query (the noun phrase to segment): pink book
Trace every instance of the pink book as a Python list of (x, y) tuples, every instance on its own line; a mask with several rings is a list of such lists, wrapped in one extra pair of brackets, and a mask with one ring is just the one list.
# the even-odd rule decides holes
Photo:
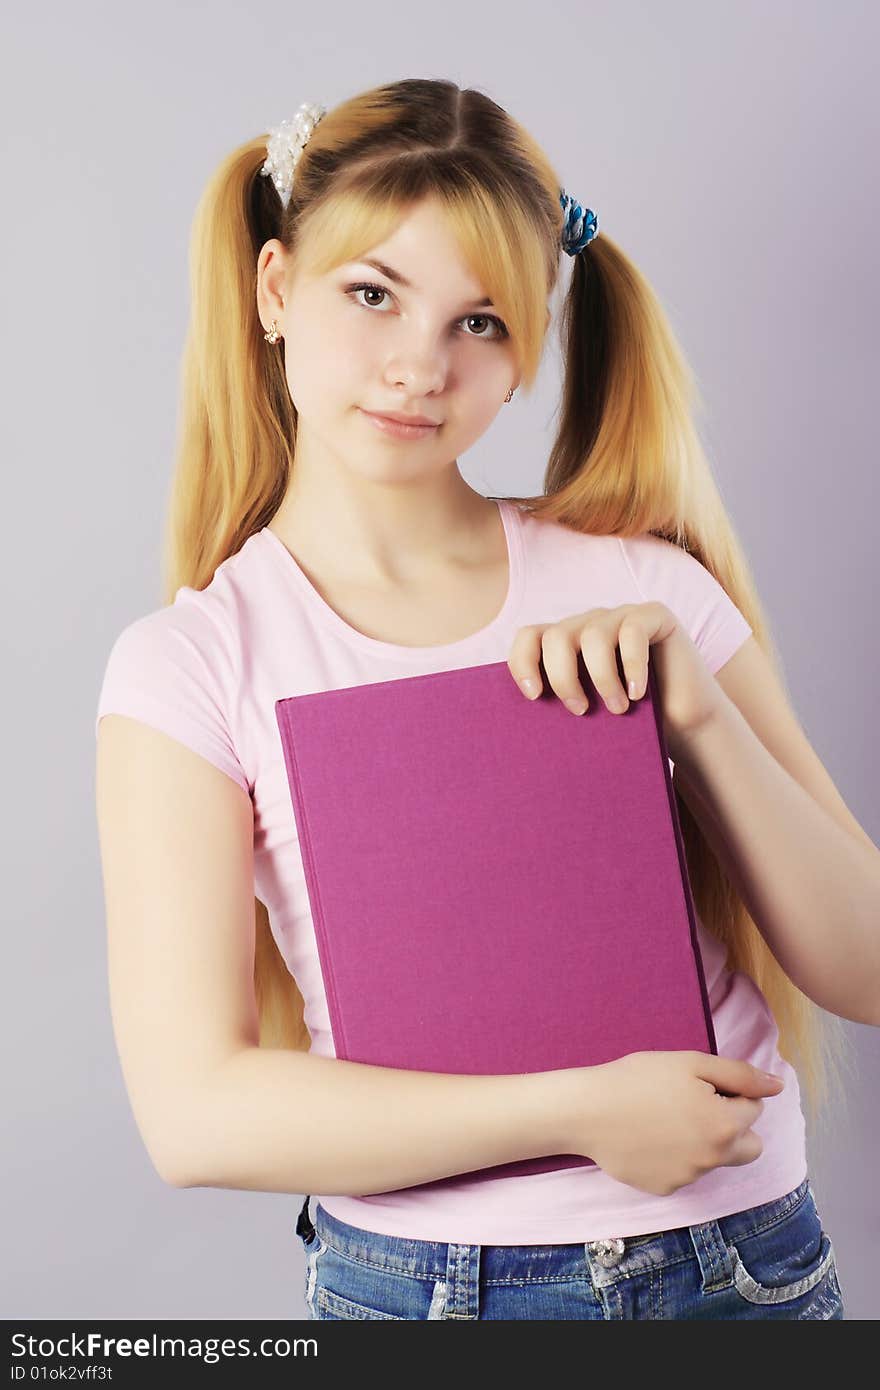
[[(585, 716), (572, 716), (543, 677), (543, 696), (531, 702), (520, 693), (505, 661), (278, 699), (275, 708), (298, 832), (337, 1058), (388, 1067), (458, 1074), (510, 1074), (596, 1065), (642, 1049), (717, 1052), (653, 668), (649, 665), (647, 693), (621, 716), (608, 712), (579, 657), (578, 675), (591, 703)], [(558, 1154), (491, 1166), (468, 1176), (540, 1172), (594, 1163), (584, 1154)]]

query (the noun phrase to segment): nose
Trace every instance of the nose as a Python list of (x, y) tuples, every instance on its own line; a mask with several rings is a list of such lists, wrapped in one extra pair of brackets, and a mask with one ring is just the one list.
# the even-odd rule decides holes
[(448, 363), (445, 351), (437, 346), (413, 344), (410, 348), (397, 350), (392, 358), (386, 363), (385, 378), (389, 383), (405, 388), (408, 397), (416, 399), (429, 396), (443, 390), (446, 383), (448, 372)]

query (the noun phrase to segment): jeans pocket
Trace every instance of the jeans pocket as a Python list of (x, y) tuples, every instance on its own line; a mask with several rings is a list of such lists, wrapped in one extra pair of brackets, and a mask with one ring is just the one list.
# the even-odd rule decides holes
[(350, 1258), (331, 1247), (316, 1233), (315, 1242), (320, 1248), (306, 1261), (312, 1264), (313, 1272), (307, 1300), (313, 1317), (319, 1320), (398, 1320), (413, 1316), (405, 1306), (397, 1307), (400, 1296), (395, 1293), (397, 1285), (402, 1282), (407, 1289), (416, 1281), (400, 1280), (392, 1274)]
[(797, 1204), (774, 1219), (771, 1214), (766, 1223), (747, 1235), (727, 1242), (732, 1262), (734, 1286), (741, 1297), (751, 1304), (788, 1304), (802, 1299), (807, 1303), (819, 1293), (821, 1286), (839, 1300), (840, 1294), (832, 1240), (822, 1226), (810, 1188)]
[(316, 1291), (317, 1318), (324, 1320), (399, 1320), (404, 1315), (385, 1312), (358, 1302), (335, 1292), (329, 1288), (321, 1286)]
[(416, 1276), (383, 1266), (380, 1258), (360, 1259), (345, 1254), (325, 1241), (318, 1231), (307, 1253), (306, 1299), (310, 1317), (319, 1320), (407, 1320), (440, 1319), (446, 1317), (446, 1280), (432, 1275)]

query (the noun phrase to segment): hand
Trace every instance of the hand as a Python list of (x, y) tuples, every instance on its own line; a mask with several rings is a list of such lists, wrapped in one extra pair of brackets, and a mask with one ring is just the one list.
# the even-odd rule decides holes
[[(628, 707), (627, 688), (632, 699), (640, 699), (646, 692), (649, 648), (662, 708), (664, 734), (670, 758), (675, 762), (690, 738), (719, 715), (727, 698), (699, 652), (672, 612), (658, 601), (611, 608), (596, 608), (549, 625), (536, 624), (523, 627), (517, 632), (508, 659), (509, 670), (529, 698), (537, 698), (544, 689), (538, 663), (542, 660), (550, 685), (574, 713), (583, 713), (590, 704), (578, 677), (578, 657), (581, 653), (591, 680), (611, 713), (624, 713)], [(621, 682), (616, 655), (619, 646), (627, 689)], [(533, 690), (523, 688), (523, 681), (533, 681)]]
[(747, 1165), (761, 1155), (764, 1143), (752, 1127), (763, 1111), (765, 1099), (775, 1097), (785, 1088), (782, 1079), (770, 1077), (745, 1060), (692, 1051), (639, 1051), (600, 1065), (551, 1074), (568, 1085), (566, 1152), (584, 1154), (619, 1182), (653, 1194), (668, 1196), (716, 1167)]

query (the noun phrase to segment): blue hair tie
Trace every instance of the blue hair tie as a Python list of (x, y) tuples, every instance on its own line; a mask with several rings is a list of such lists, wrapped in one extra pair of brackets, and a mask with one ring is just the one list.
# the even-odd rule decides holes
[(569, 255), (574, 256), (584, 249), (598, 234), (598, 221), (596, 213), (589, 209), (584, 209), (581, 204), (568, 195), (565, 190), (560, 189), (560, 201), (565, 217), (561, 240), (562, 247)]

